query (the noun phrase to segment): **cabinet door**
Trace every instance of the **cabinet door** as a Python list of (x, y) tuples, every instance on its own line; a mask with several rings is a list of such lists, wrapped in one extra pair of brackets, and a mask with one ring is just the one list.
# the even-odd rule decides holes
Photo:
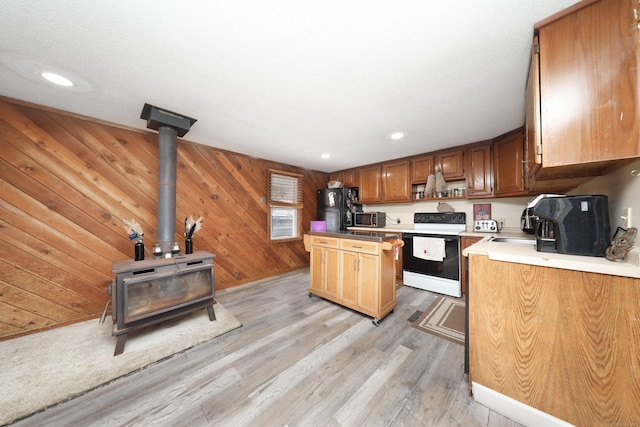
[(451, 150), (436, 154), (435, 157), (436, 168), (440, 168), (444, 178), (446, 181), (465, 180), (464, 159), (464, 151), (460, 149), (461, 150)]
[(323, 291), (324, 273), (324, 248), (316, 246), (311, 246), (310, 265), (310, 287), (309, 291), (321, 295)]
[(382, 170), (380, 165), (364, 167), (359, 170), (360, 182), (359, 192), (360, 202), (363, 203), (371, 203), (382, 202)]
[(529, 182), (534, 180), (534, 176), (540, 167), (542, 160), (541, 152), (542, 148), (540, 137), (540, 90), (539, 67), (539, 57), (538, 52), (539, 46), (537, 35), (533, 41), (531, 53), (531, 59), (526, 89), (525, 139), (525, 165), (524, 170), (526, 187), (530, 188)]
[(379, 272), (380, 268), (379, 263), (379, 257), (375, 255), (365, 254), (359, 254), (358, 277), (359, 277), (358, 300), (358, 306), (375, 313), (379, 311), (380, 277)]
[(358, 252), (340, 251), (341, 265), (341, 274), (339, 291), (340, 295), (340, 300), (356, 305), (358, 302)]
[(468, 165), (467, 182), (467, 197), (471, 198), (478, 197), (489, 197), (493, 195), (492, 152), (492, 143), (477, 145), (469, 148), (467, 152)]
[[(469, 236), (461, 236), (460, 241), (460, 254), (459, 258), (463, 264), (466, 262), (466, 258), (462, 255), (462, 251), (473, 244), (481, 240), (483, 237)], [(461, 267), (461, 276), (460, 274), (461, 282), (461, 289), (463, 294), (466, 294), (467, 273), (464, 264)]]
[(358, 187), (359, 185), (357, 178), (357, 173), (355, 169), (352, 169), (348, 170), (342, 171), (342, 181), (344, 186), (347, 187)]
[(495, 140), (493, 145), (494, 157), (494, 184), (495, 188), (494, 192), (495, 196), (513, 196), (526, 195), (524, 183), (524, 165), (523, 156), (524, 150), (523, 135), (521, 131), (518, 131)]
[(425, 184), (430, 174), (434, 174), (434, 158), (431, 154), (427, 156), (423, 156), (412, 159), (412, 168), (411, 166), (412, 173), (412, 177), (411, 182), (414, 184)]
[(383, 200), (389, 202), (396, 202), (411, 201), (411, 187), (409, 171), (410, 169), (410, 164), (408, 160), (389, 163), (387, 163), (382, 166), (383, 186)]
[(333, 297), (337, 297), (339, 292), (339, 286), (340, 260), (339, 255), (340, 251), (336, 249), (324, 249), (324, 268), (325, 266), (323, 289), (326, 295)]
[(633, 3), (640, 12), (637, 2), (618, 0), (601, 0), (593, 3), (539, 28), (540, 57), (540, 81), (542, 161), (543, 168), (557, 166), (582, 164), (640, 156), (639, 129), (638, 62), (639, 48), (638, 23), (634, 16)]

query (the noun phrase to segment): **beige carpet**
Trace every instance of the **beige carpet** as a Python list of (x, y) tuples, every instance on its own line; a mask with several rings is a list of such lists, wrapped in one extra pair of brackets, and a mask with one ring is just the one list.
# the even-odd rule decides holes
[(413, 322), (411, 326), (426, 332), (448, 340), (458, 344), (464, 345), (465, 319), (465, 299), (440, 296), (433, 302), (417, 320)]
[(102, 326), (97, 319), (0, 342), (0, 425), (8, 423), (83, 393), (125, 375), (242, 326), (238, 320), (218, 303), (214, 305), (216, 321), (211, 322), (205, 309), (129, 334), (122, 355), (113, 356), (116, 340), (112, 335), (112, 321), (109, 316)]

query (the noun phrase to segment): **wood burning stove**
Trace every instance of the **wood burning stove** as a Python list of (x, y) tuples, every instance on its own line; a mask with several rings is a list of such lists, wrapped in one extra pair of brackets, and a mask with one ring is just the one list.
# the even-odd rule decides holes
[(200, 251), (185, 255), (179, 254), (179, 246), (175, 240), (176, 188), (177, 136), (184, 136), (197, 120), (145, 103), (140, 118), (147, 121), (147, 127), (159, 131), (158, 200), (158, 214), (157, 241), (154, 250), (154, 259), (118, 261), (114, 263), (112, 271), (117, 275), (109, 289), (112, 299), (113, 334), (117, 339), (114, 357), (123, 352), (128, 332), (141, 328), (206, 307), (211, 321), (215, 321), (214, 303), (214, 287), (213, 254), (204, 251)]
[(189, 313), (206, 307), (211, 321), (216, 320), (214, 311), (215, 297), (213, 254), (203, 251), (197, 251), (192, 254), (182, 256), (136, 261), (131, 260), (115, 262), (112, 271), (116, 274), (110, 289), (112, 300), (113, 336), (117, 337), (114, 356), (121, 354), (124, 349), (127, 333), (162, 321)]

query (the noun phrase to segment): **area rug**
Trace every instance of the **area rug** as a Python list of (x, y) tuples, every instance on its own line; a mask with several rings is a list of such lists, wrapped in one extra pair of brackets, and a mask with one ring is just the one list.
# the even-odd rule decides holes
[(129, 333), (123, 353), (114, 357), (116, 339), (112, 335), (113, 322), (110, 317), (102, 324), (96, 319), (0, 342), (0, 354), (2, 358), (0, 372), (0, 425), (14, 421), (76, 396), (195, 346), (242, 326), (240, 322), (218, 302), (214, 307), (216, 320), (211, 322), (205, 309), (137, 331)]
[(458, 298), (451, 298), (443, 296), (439, 296), (411, 326), (423, 331), (464, 346), (465, 320), (465, 303), (464, 299)]

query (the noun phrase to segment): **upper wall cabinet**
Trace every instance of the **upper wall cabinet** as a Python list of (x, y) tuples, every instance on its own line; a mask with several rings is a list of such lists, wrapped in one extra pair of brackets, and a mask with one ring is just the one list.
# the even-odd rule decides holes
[(409, 160), (401, 160), (385, 163), (381, 165), (366, 166), (359, 169), (359, 193), (361, 203), (403, 202), (411, 201), (410, 163)]
[(393, 162), (385, 163), (382, 167), (383, 189), (384, 201), (391, 202), (402, 202), (411, 201), (410, 163), (408, 160), (402, 160)]
[(523, 131), (520, 129), (514, 132), (509, 133), (495, 139), (493, 143), (493, 156), (495, 189), (494, 192), (496, 197), (526, 195), (524, 175), (524, 150)]
[(380, 165), (375, 165), (371, 166), (366, 166), (359, 169), (359, 195), (361, 203), (379, 203), (383, 201), (382, 192), (382, 169)]
[(344, 187), (359, 187), (358, 180), (358, 174), (356, 169), (350, 169), (346, 170), (337, 172), (330, 174), (330, 180), (333, 180), (342, 182)]
[(531, 154), (541, 153), (542, 169), (574, 165), (583, 165), (573, 170), (594, 174), (616, 160), (640, 157), (638, 72), (640, 31), (638, 27), (640, 4), (635, 0), (602, 0), (583, 2), (536, 25), (540, 52), (534, 52), (533, 60), (538, 59), (539, 81), (535, 81), (536, 69), (530, 79), (529, 97), (539, 96), (539, 99), (528, 99), (531, 108), (536, 108), (535, 103), (539, 102), (539, 122), (532, 125), (539, 126), (539, 144)]
[(483, 198), (493, 196), (492, 150), (492, 145), (490, 141), (489, 143), (475, 144), (467, 149), (467, 175), (466, 179), (467, 187), (467, 197), (472, 198)]
[(435, 167), (436, 171), (440, 170), (442, 172), (443, 176), (446, 181), (452, 181), (465, 180), (464, 157), (464, 149), (454, 149), (436, 153), (434, 157), (435, 161)]
[(434, 166), (434, 155), (425, 155), (423, 156), (416, 157), (411, 160), (411, 175), (412, 177), (411, 182), (414, 184), (424, 184), (427, 182), (428, 176), (435, 173)]

